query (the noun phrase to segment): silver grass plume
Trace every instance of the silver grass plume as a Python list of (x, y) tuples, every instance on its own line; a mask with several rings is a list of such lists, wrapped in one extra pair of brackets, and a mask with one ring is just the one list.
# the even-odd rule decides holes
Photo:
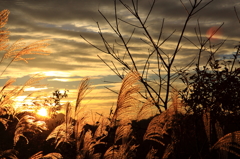
[[(1, 34), (0, 43), (0, 51), (5, 50), (8, 46), (8, 44), (5, 44), (10, 40), (8, 39), (9, 35), (10, 32), (6, 29), (4, 30), (0, 30), (0, 36)], [(9, 17), (10, 11), (6, 9), (1, 11), (0, 12), (0, 28), (3, 28), (6, 24), (8, 20), (8, 15)]]
[(150, 149), (146, 156), (146, 159), (155, 159), (156, 158), (155, 154), (159, 151), (156, 149), (155, 150), (152, 146), (151, 151)]
[[(136, 148), (140, 145), (132, 144), (132, 140), (136, 139), (133, 137), (132, 132), (133, 131), (131, 123), (125, 122), (124, 123), (126, 124), (120, 124), (117, 128), (115, 133), (114, 144), (113, 146), (109, 147), (109, 149), (105, 152), (104, 157), (104, 159), (116, 159), (114, 158), (123, 159), (127, 159), (132, 158), (135, 156), (135, 152)], [(120, 140), (122, 140), (122, 144), (120, 145), (115, 144)]]
[[(145, 133), (143, 139), (146, 140), (151, 140), (159, 143), (165, 146), (165, 145), (166, 144), (161, 141), (163, 138), (164, 134), (169, 135), (167, 132), (167, 130), (171, 129), (173, 125), (173, 123), (177, 114), (183, 114), (184, 112), (184, 110), (182, 108), (182, 103), (179, 101), (178, 96), (176, 89), (175, 88), (172, 92), (172, 103), (168, 109), (160, 114), (156, 116), (151, 120)], [(169, 150), (171, 150), (170, 148), (169, 146)], [(174, 138), (174, 136), (171, 137)]]
[(240, 152), (239, 154), (240, 148), (240, 131), (234, 131), (236, 132), (229, 133), (224, 136), (217, 141), (211, 148), (211, 150), (216, 149), (218, 149), (226, 151), (236, 155), (236, 156), (240, 157)]
[(124, 116), (126, 119), (126, 116), (130, 115), (130, 113), (135, 113), (129, 110), (134, 109), (137, 103), (138, 105), (138, 100), (135, 100), (137, 99), (133, 97), (134, 94), (138, 92), (140, 88), (139, 85), (134, 85), (140, 78), (140, 77), (139, 73), (135, 71), (131, 71), (126, 75), (122, 81), (122, 84), (118, 95), (117, 106), (112, 118), (112, 124), (116, 122), (116, 120)]
[(74, 127), (72, 123), (71, 112), (71, 106), (69, 102), (65, 104), (66, 108), (65, 122), (55, 128), (49, 135), (46, 140), (46, 141), (52, 138), (55, 138), (55, 144), (56, 144), (55, 148), (57, 148), (58, 147), (60, 143), (64, 142), (66, 143), (70, 143), (70, 141), (72, 141), (71, 137), (72, 133), (73, 135)]
[(75, 119), (76, 122), (74, 128), (75, 139), (77, 140), (76, 144), (76, 148), (78, 152), (80, 150), (80, 146), (82, 143), (84, 139), (82, 135), (84, 132), (83, 133), (83, 128), (85, 124), (85, 121), (86, 113), (84, 109), (84, 107), (81, 103), (84, 98), (92, 89), (92, 87), (90, 90), (89, 78), (83, 78), (80, 83), (79, 86), (78, 91), (77, 98), (74, 110), (74, 116), (71, 118)]
[(139, 121), (150, 116), (153, 116), (151, 115), (150, 115), (154, 107), (154, 103), (151, 99), (147, 99), (145, 103), (142, 105), (137, 114), (136, 120)]
[(50, 153), (47, 154), (43, 156), (42, 152), (43, 154), (43, 151), (40, 151), (36, 153), (29, 158), (27, 159), (49, 159), (47, 158), (52, 159), (63, 159), (62, 155), (59, 153), (54, 152)]
[(48, 129), (46, 123), (43, 121), (37, 121), (36, 122), (35, 117), (28, 115), (24, 115), (26, 116), (22, 117), (16, 126), (16, 130), (14, 134), (14, 146), (16, 146), (16, 144), (21, 136), (25, 138), (27, 142), (28, 145), (29, 142), (26, 136), (24, 136), (25, 131), (26, 132), (30, 132), (34, 133), (41, 132)]

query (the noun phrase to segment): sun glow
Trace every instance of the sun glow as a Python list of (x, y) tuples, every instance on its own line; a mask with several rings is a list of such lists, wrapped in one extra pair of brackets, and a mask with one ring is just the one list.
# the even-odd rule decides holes
[(41, 116), (46, 117), (48, 116), (48, 112), (46, 108), (40, 108), (37, 112), (37, 114)]
[(42, 73), (44, 74), (42, 75), (47, 76), (52, 76), (50, 77), (55, 76), (68, 77), (70, 76), (70, 73), (65, 72), (61, 71), (47, 71)]
[(34, 87), (28, 87), (27, 89), (26, 87), (24, 91), (38, 91), (48, 89), (47, 87), (38, 88)]
[(217, 27), (212, 27), (208, 29), (206, 34), (208, 38), (210, 38), (212, 40), (220, 39), (222, 35), (222, 31), (221, 28)]

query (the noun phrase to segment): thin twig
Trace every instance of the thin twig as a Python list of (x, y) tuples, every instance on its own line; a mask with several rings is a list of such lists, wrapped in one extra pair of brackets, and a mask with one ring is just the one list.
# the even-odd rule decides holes
[(235, 14), (237, 18), (239, 23), (240, 23), (240, 19), (237, 12), (235, 5), (234, 8)]
[(155, 0), (153, 0), (152, 4), (148, 13), (145, 20), (144, 20), (143, 24), (145, 25), (152, 11), (155, 4)]
[(181, 3), (188, 15), (189, 15), (189, 11), (187, 9), (185, 5), (182, 1), (183, 0), (180, 0)]

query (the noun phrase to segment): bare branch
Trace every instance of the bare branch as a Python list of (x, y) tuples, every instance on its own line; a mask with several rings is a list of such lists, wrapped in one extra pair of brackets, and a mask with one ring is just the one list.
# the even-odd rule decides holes
[(184, 36), (183, 37), (191, 43), (197, 48), (200, 49), (193, 41), (188, 38)]
[(116, 94), (117, 94), (119, 93), (115, 91), (105, 86), (104, 85), (105, 88)]
[(107, 66), (119, 77), (121, 77), (121, 76), (118, 72), (117, 70), (117, 72), (113, 69), (111, 69), (113, 68), (109, 66), (105, 61), (106, 60), (104, 60), (98, 55), (97, 55), (103, 63)]
[(155, 0), (153, 0), (152, 4), (148, 13), (145, 20), (144, 20), (143, 24), (145, 25), (149, 17), (149, 16), (151, 13), (155, 4)]
[(138, 28), (142, 28), (142, 27), (135, 25), (126, 21), (119, 18), (118, 17), (119, 20), (125, 23), (135, 27)]
[(82, 35), (79, 36), (82, 38), (89, 44), (93, 47), (102, 52), (107, 53), (109, 53), (101, 49), (95, 45), (94, 45), (90, 42)]
[(181, 3), (188, 15), (190, 14), (185, 5), (182, 1), (183, 0), (180, 0)]
[(240, 23), (240, 19), (237, 12), (235, 5), (234, 8), (235, 14), (237, 18), (239, 23)]
[(125, 3), (121, 0), (119, 0), (126, 9), (128, 9), (128, 10), (131, 14), (135, 16), (136, 14), (136, 12), (135, 12)]
[[(196, 11), (192, 13), (192, 15), (191, 16), (197, 13), (203, 9), (215, 0), (211, 0), (211, 1), (207, 3)], [(202, 2), (201, 0), (197, 5), (196, 7)]]

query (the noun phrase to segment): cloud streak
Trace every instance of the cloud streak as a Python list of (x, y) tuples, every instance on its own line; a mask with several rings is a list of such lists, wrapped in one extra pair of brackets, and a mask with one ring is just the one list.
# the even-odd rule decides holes
[[(66, 1), (52, 0), (50, 1), (46, 0), (36, 1), (28, 0), (22, 1), (21, 0), (13, 2), (5, 1), (0, 1), (0, 10), (9, 9), (11, 13), (9, 19), (7, 26), (11, 32), (10, 37), (10, 44), (23, 37), (27, 43), (43, 39), (52, 39), (48, 48), (52, 52), (50, 56), (38, 57), (36, 60), (30, 61), (28, 65), (22, 62), (15, 62), (0, 79), (6, 79), (11, 77), (23, 79), (27, 75), (42, 72), (47, 76), (47, 80), (43, 82), (49, 83), (49, 88), (50, 87), (65, 89), (71, 89), (77, 86), (77, 81), (83, 77), (87, 76), (93, 79), (94, 84), (105, 85), (104, 80), (112, 81), (116, 80), (113, 73), (97, 56), (98, 55), (107, 61), (113, 60), (111, 57), (88, 45), (80, 36), (80, 34), (87, 38), (91, 42), (104, 50), (104, 46), (98, 32), (98, 28), (96, 22), (98, 22), (106, 39), (108, 39), (112, 45), (117, 37), (101, 16), (98, 11), (99, 10), (107, 17), (110, 22), (114, 24), (114, 9), (112, 0), (93, 0), (89, 1), (83, 0), (72, 0)], [(194, 30), (197, 26), (197, 21), (199, 21), (203, 37), (206, 38), (206, 33), (209, 28), (213, 27), (217, 27), (224, 23), (222, 30), (222, 39), (226, 39), (225, 43), (219, 51), (219, 58), (224, 55), (228, 56), (234, 52), (234, 46), (239, 44), (240, 25), (237, 20), (234, 10), (234, 5), (239, 11), (240, 16), (240, 2), (237, 0), (217, 0), (192, 17), (186, 29), (185, 36), (194, 42), (198, 42)], [(174, 50), (182, 28), (187, 15), (185, 10), (180, 2), (175, 0), (157, 0), (155, 5), (147, 23), (147, 26), (153, 38), (157, 39), (164, 18), (164, 25), (161, 42), (166, 38), (175, 30), (174, 34), (162, 45), (162, 49), (168, 54), (171, 54)], [(143, 43), (141, 39), (146, 39), (141, 31), (137, 28), (133, 38), (129, 44), (129, 48), (136, 61), (137, 66), (141, 69), (143, 69), (146, 58), (150, 53), (148, 45)], [(183, 47), (177, 56), (176, 63), (177, 66), (185, 66), (186, 62), (193, 58), (197, 52), (195, 47), (188, 40), (184, 39), (181, 44)], [(121, 4), (117, 3), (119, 17), (136, 25), (140, 25), (137, 22)], [(150, 8), (151, 0), (139, 1), (139, 12), (143, 20)], [(130, 25), (121, 22), (120, 28), (125, 38), (129, 37), (133, 29)], [(182, 0), (189, 12), (191, 7), (189, 0)], [(101, 86), (95, 94), (106, 91)], [(122, 53), (123, 58), (124, 50), (119, 47), (119, 53)], [(153, 70), (156, 69), (156, 64), (149, 67)], [(110, 99), (112, 96), (108, 93), (109, 99), (108, 105), (111, 105)], [(129, 4), (130, 6), (130, 1), (123, 1)], [(210, 1), (204, 1), (205, 4)], [(116, 63), (119, 68), (121, 66)], [(51, 87), (50, 84), (55, 84)]]

